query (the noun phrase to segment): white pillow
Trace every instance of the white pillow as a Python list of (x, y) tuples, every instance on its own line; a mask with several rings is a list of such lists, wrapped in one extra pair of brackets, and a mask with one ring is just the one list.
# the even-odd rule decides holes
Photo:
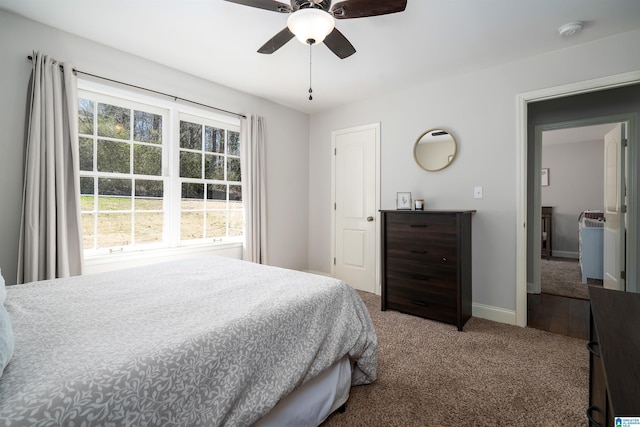
[(6, 293), (5, 282), (0, 269), (0, 375), (1, 375), (13, 354), (14, 348), (14, 337), (8, 313), (4, 305), (6, 298)]

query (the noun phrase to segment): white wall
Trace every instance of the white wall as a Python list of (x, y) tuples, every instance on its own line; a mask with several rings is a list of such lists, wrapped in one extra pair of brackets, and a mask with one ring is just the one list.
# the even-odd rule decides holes
[(244, 114), (257, 114), (265, 117), (267, 134), (266, 149), (267, 165), (268, 247), (270, 264), (300, 270), (307, 270), (308, 200), (308, 187), (307, 172), (309, 121), (308, 115), (279, 105), (175, 70), (0, 10), (0, 151), (0, 266), (8, 284), (15, 283), (21, 205), (24, 147), (24, 127), (28, 84), (32, 63), (25, 58), (36, 49), (61, 61), (71, 62), (80, 70)]
[(545, 145), (543, 133), (542, 168), (549, 168), (549, 186), (541, 187), (541, 196), (542, 206), (553, 206), (552, 245), (553, 255), (571, 258), (578, 258), (579, 254), (578, 243), (578, 215), (585, 210), (602, 210), (604, 194), (604, 141), (585, 141), (574, 143)]
[[(490, 307), (497, 313), (510, 315), (515, 310), (516, 276), (516, 94), (640, 69), (640, 56), (634, 54), (640, 41), (640, 30), (477, 72), (428, 83), (408, 90), (371, 99), (312, 116), (310, 126), (310, 200), (309, 269), (330, 272), (331, 175), (331, 130), (381, 121), (381, 208), (395, 210), (395, 194), (399, 191), (411, 191), (415, 197), (424, 197), (427, 208), (456, 209), (477, 209), (473, 221), (473, 302), (476, 307)], [(418, 168), (412, 157), (412, 147), (418, 136), (427, 129), (435, 127), (450, 130), (459, 143), (459, 152), (451, 166), (440, 172), (430, 173)], [(473, 199), (475, 185), (484, 187), (484, 199)]]

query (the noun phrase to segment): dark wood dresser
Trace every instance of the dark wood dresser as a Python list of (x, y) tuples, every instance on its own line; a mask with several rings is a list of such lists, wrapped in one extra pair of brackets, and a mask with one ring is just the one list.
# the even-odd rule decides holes
[(472, 289), (471, 284), (471, 218), (475, 211), (458, 211), (430, 210), (420, 211), (382, 210), (381, 214), (382, 224), (381, 249), (382, 263), (382, 310), (392, 309), (406, 313), (453, 324), (461, 331), (465, 323), (471, 316)]
[(590, 341), (587, 346), (590, 355), (589, 404), (587, 415), (590, 426), (616, 426), (615, 418), (620, 417), (640, 418), (640, 294), (611, 290), (596, 286), (590, 286), (589, 291), (591, 303), (591, 326)]
[(553, 230), (552, 219), (553, 207), (548, 207), (542, 206), (541, 225), (541, 256), (549, 260), (552, 256), (552, 228)]

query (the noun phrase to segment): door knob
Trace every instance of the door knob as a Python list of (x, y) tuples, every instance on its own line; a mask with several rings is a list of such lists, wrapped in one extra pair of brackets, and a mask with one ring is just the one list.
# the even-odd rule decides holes
[(374, 219), (374, 217), (370, 216), (368, 218), (367, 216), (367, 221), (370, 222), (372, 222)]

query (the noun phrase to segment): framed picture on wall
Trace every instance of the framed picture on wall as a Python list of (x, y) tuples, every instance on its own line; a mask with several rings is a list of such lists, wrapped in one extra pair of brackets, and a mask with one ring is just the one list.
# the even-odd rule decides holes
[(412, 203), (411, 198), (411, 192), (398, 192), (396, 201), (397, 203), (397, 209), (400, 210), (410, 210), (412, 205), (410, 204)]
[(544, 186), (549, 186), (549, 169), (547, 168), (543, 168), (541, 171), (541, 185)]

